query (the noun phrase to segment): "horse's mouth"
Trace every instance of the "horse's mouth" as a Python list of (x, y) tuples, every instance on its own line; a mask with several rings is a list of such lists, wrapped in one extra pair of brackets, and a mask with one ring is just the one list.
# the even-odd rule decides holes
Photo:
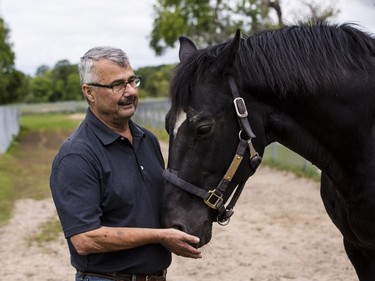
[(212, 237), (212, 223), (210, 223), (207, 221), (199, 228), (198, 233), (200, 234), (196, 235), (200, 238), (199, 244), (198, 242), (197, 246), (199, 248), (209, 243)]
[(207, 238), (209, 239), (203, 239), (201, 238), (199, 243), (197, 245), (196, 243), (196, 248), (200, 248), (204, 246), (209, 243), (209, 242), (211, 239), (211, 237)]
[(195, 248), (200, 248), (209, 243), (212, 237), (212, 223), (210, 228), (208, 224), (208, 223), (204, 223), (203, 225), (199, 227), (196, 231), (189, 231), (184, 227), (177, 225), (173, 225), (172, 227), (176, 229), (184, 232), (197, 237), (199, 238), (199, 242), (197, 243), (192, 243), (188, 242), (188, 244)]

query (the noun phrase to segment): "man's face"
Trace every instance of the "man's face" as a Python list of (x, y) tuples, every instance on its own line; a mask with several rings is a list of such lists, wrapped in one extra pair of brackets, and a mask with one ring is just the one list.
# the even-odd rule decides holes
[[(90, 108), (94, 114), (101, 120), (107, 124), (113, 126), (120, 125), (129, 120), (135, 112), (138, 104), (138, 89), (131, 86), (132, 85), (127, 84), (123, 93), (113, 93), (112, 89), (90, 86), (84, 84), (83, 87), (87, 99), (89, 100)], [(122, 67), (109, 60), (102, 59), (96, 62), (96, 75), (99, 79), (99, 81), (91, 81), (94, 83), (98, 83), (104, 85), (112, 85), (121, 82), (126, 82), (134, 78), (134, 73), (131, 67), (132, 66)]]

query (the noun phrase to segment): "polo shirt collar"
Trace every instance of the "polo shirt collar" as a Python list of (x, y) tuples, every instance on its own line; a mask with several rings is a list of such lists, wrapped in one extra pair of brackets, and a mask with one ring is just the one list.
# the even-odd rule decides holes
[[(88, 107), (87, 113), (85, 119), (95, 134), (100, 140), (103, 144), (103, 145), (107, 145), (112, 143), (116, 141), (118, 139), (122, 137), (122, 136), (115, 132), (98, 119), (91, 111)], [(138, 141), (146, 136), (143, 130), (139, 127), (131, 120), (129, 120), (128, 123), (134, 140)]]

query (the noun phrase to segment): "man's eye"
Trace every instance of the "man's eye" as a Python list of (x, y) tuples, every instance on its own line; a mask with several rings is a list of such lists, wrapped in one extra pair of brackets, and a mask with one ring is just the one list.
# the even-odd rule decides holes
[(112, 84), (112, 87), (119, 87), (120, 85), (120, 87), (124, 85), (124, 83), (123, 82), (119, 82), (119, 83)]

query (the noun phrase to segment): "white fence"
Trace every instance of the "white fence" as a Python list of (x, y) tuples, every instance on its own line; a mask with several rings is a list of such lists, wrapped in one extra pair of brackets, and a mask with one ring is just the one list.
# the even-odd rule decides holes
[(148, 126), (157, 129), (163, 129), (165, 126), (165, 117), (170, 107), (170, 101), (167, 99), (148, 99), (144, 100), (140, 100), (137, 110), (135, 114), (132, 118), (135, 122), (142, 126)]
[(20, 128), (19, 115), (19, 111), (18, 109), (14, 107), (0, 106), (0, 154), (5, 152), (12, 142), (13, 138), (19, 133)]

